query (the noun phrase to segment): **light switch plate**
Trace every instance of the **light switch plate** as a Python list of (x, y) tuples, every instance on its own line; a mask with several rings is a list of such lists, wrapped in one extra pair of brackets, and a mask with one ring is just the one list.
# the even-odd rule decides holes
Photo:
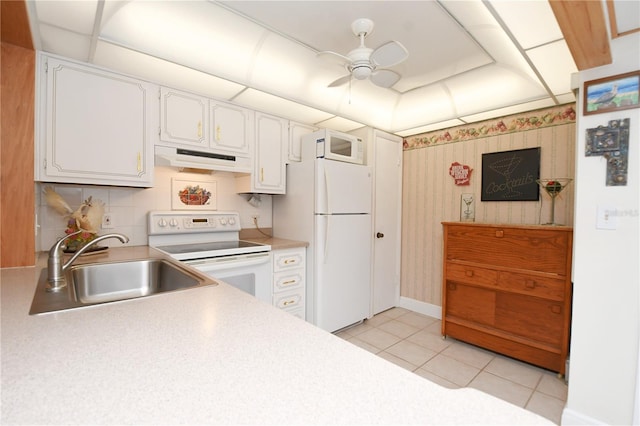
[(597, 208), (597, 212), (596, 229), (611, 230), (617, 229), (617, 219), (616, 210), (613, 206), (599, 205)]

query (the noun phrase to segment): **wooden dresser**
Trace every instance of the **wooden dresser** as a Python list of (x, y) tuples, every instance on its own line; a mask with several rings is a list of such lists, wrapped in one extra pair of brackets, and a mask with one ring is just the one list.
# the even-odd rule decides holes
[(442, 334), (457, 339), (564, 374), (569, 342), (572, 285), (571, 278), (572, 228), (556, 226), (501, 225), (443, 222), (444, 249), (442, 319)]

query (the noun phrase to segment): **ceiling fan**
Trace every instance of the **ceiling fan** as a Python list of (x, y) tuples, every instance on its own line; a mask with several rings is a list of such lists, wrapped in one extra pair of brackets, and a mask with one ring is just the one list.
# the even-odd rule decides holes
[(349, 74), (334, 81), (327, 87), (336, 87), (350, 82), (352, 77), (358, 80), (370, 79), (375, 85), (386, 88), (392, 87), (401, 77), (397, 72), (385, 68), (399, 64), (408, 58), (408, 51), (399, 41), (390, 41), (380, 46), (374, 50), (365, 46), (364, 41), (367, 35), (371, 33), (374, 27), (374, 22), (366, 18), (361, 18), (354, 21), (351, 26), (352, 31), (360, 40), (360, 46), (350, 51), (346, 56), (332, 51), (319, 51), (318, 56), (329, 56), (339, 58), (349, 72)]

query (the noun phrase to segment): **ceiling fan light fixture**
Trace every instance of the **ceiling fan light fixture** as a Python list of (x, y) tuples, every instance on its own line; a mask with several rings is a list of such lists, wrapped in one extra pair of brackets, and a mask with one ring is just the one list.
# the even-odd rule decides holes
[(367, 79), (371, 75), (372, 71), (370, 67), (367, 65), (357, 65), (352, 68), (352, 74), (355, 79), (359, 80), (363, 80)]

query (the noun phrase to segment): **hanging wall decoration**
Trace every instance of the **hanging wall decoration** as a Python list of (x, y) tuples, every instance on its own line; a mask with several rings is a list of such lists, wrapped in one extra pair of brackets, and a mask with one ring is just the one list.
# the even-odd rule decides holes
[(606, 182), (606, 186), (626, 186), (627, 183), (630, 118), (609, 121), (607, 126), (600, 126), (586, 131), (586, 149), (585, 156), (602, 156), (607, 159)]
[(583, 114), (586, 115), (595, 114), (639, 107), (640, 70), (628, 73), (595, 80), (584, 82), (584, 95)]
[(536, 181), (540, 176), (540, 147), (508, 151), (482, 154), (482, 185), (481, 201), (538, 201), (539, 197), (538, 185)]
[(455, 185), (462, 186), (470, 185), (470, 179), (472, 170), (469, 166), (461, 164), (457, 162), (455, 162), (450, 165), (449, 172), (450, 176), (455, 179)]

